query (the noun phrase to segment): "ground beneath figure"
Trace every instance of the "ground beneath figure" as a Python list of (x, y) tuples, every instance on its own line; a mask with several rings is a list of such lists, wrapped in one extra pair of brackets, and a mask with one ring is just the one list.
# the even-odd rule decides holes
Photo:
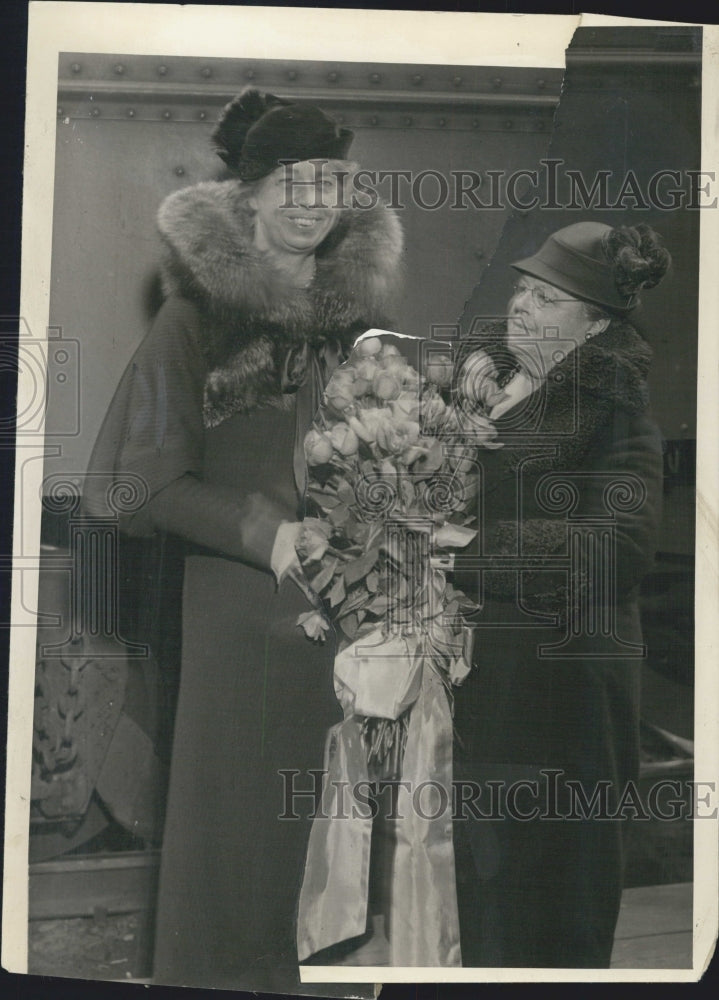
[(30, 921), (29, 928), (28, 974), (85, 979), (148, 979), (152, 973), (147, 913), (108, 915), (100, 913), (93, 917)]
[[(147, 915), (140, 913), (53, 920), (35, 920), (30, 923), (29, 956), (29, 974), (92, 980), (150, 980), (151, 970)], [(690, 968), (692, 959), (692, 883), (625, 889), (610, 967), (617, 969), (673, 969)], [(367, 953), (337, 964), (347, 965), (386, 964), (386, 952), (381, 955), (370, 948)], [(383, 935), (379, 926), (371, 936), (375, 945)]]

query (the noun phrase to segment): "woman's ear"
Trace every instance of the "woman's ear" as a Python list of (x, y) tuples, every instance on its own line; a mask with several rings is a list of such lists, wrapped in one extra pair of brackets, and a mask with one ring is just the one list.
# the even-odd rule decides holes
[(611, 322), (610, 317), (600, 317), (592, 322), (589, 326), (586, 333), (586, 338), (588, 339), (601, 333), (606, 330), (610, 323)]

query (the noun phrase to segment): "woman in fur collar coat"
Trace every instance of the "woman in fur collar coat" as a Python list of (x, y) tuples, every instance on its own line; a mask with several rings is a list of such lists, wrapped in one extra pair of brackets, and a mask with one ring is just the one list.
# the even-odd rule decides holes
[[(473, 339), (464, 346), (463, 389), (487, 405), (504, 448), (478, 454), (482, 477), (482, 527), (475, 565), (456, 563), (459, 586), (481, 598), (475, 633), (475, 668), (456, 698), (455, 779), (464, 782), (465, 805), (455, 823), (462, 953), (465, 966), (608, 967), (622, 888), (622, 807), (638, 776), (639, 670), (644, 655), (637, 600), (640, 581), (651, 565), (662, 490), (662, 447), (657, 428), (646, 415), (650, 348), (628, 320), (640, 288), (656, 285), (668, 267), (670, 257), (647, 227), (615, 229), (587, 221), (558, 230), (534, 256), (513, 265), (520, 272), (500, 344), (493, 329), (486, 331), (483, 348)], [(599, 818), (582, 818), (581, 802), (599, 791)]]
[[(302, 442), (326, 379), (361, 330), (385, 325), (397, 280), (403, 240), (397, 217), (382, 205), (367, 211), (344, 208), (336, 172), (344, 168), (351, 136), (319, 109), (247, 90), (227, 108), (213, 136), (218, 152), (239, 179), (202, 183), (169, 196), (160, 209), (166, 298), (151, 331), (128, 367), (101, 431), (91, 468), (119, 482), (127, 472), (144, 479), (148, 501), (123, 523), (129, 534), (173, 533), (187, 542), (182, 613), (182, 663), (158, 900), (154, 978), (160, 983), (294, 993), (299, 986), (295, 945), (295, 911), (313, 802), (312, 769), (321, 768), (326, 730), (342, 717), (332, 686), (333, 644), (313, 645), (296, 625), (298, 614), (312, 609), (296, 562), (293, 541), (302, 512), (304, 461)], [(89, 491), (85, 503), (93, 513), (103, 513), (103, 497)]]

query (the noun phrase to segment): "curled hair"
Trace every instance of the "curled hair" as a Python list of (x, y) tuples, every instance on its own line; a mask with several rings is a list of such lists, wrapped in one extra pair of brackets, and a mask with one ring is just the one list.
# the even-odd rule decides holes
[(629, 297), (636, 294), (643, 288), (652, 288), (660, 282), (666, 273), (671, 263), (671, 255), (661, 244), (659, 235), (647, 225), (641, 224), (635, 227), (624, 226), (615, 228), (608, 232), (604, 239), (604, 250), (613, 268), (616, 286), (620, 293)]

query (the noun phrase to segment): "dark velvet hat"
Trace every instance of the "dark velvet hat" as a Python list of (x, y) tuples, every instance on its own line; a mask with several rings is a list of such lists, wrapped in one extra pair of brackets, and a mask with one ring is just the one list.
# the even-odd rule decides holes
[(338, 126), (334, 120), (317, 106), (307, 103), (286, 101), (274, 95), (261, 92), (254, 88), (247, 88), (225, 107), (212, 137), (217, 153), (231, 170), (243, 180), (252, 181), (266, 176), (286, 161), (345, 159), (354, 136), (353, 131)]
[(598, 222), (584, 221), (561, 229), (551, 235), (534, 255), (511, 264), (515, 269), (538, 278), (576, 297), (618, 312), (629, 312), (639, 303), (638, 294), (624, 294), (617, 285), (615, 266), (607, 252), (607, 239), (612, 230), (610, 226)]

